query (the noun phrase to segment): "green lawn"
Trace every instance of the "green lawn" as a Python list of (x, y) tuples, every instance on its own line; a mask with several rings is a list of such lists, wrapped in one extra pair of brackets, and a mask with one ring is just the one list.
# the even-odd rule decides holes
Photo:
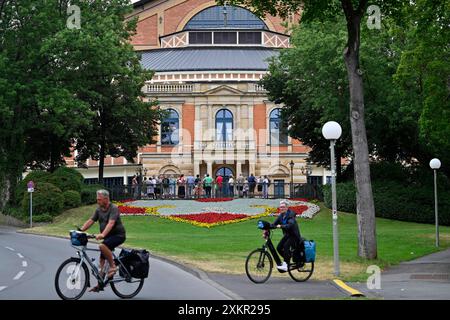
[[(246, 256), (252, 250), (262, 245), (261, 231), (256, 228), (257, 219), (208, 229), (152, 216), (130, 216), (122, 217), (127, 233), (126, 246), (146, 248), (155, 254), (167, 257), (182, 263), (200, 268), (206, 271), (212, 271), (234, 273), (245, 273), (244, 266)], [(434, 245), (434, 226), (430, 225), (402, 222), (384, 219), (377, 219), (378, 260), (364, 261), (357, 257), (357, 226), (355, 214), (339, 213), (339, 231), (341, 278), (350, 281), (354, 281), (367, 279), (366, 269), (368, 265), (376, 264), (382, 268), (419, 257), (437, 251)], [(302, 236), (317, 241), (317, 258), (314, 279), (333, 279), (333, 253), (331, 212), (321, 204), (322, 211), (312, 220), (299, 220)], [(88, 206), (67, 211), (56, 219), (53, 224), (32, 228), (30, 232), (44, 234), (68, 236), (68, 230), (74, 229), (74, 225), (80, 225), (91, 216), (96, 206)], [(441, 249), (450, 247), (450, 227), (440, 227)], [(281, 237), (281, 231), (276, 230), (272, 238), (276, 244)], [(95, 225), (89, 232), (97, 233), (99, 228)], [(272, 222), (274, 217), (269, 217), (265, 219)]]

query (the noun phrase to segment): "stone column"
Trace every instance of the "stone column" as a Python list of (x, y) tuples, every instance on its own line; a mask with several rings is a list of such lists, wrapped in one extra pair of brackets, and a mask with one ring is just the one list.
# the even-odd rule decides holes
[(212, 168), (213, 164), (212, 161), (208, 161), (207, 164), (207, 172), (212, 178), (213, 176)]
[(236, 163), (236, 178), (238, 178), (242, 172), (242, 162), (238, 161)]
[(128, 180), (127, 169), (124, 169), (124, 173), (123, 178), (124, 183), (122, 184), (127, 185), (128, 185)]
[(198, 161), (194, 161), (194, 177), (195, 177), (200, 174), (200, 162)]

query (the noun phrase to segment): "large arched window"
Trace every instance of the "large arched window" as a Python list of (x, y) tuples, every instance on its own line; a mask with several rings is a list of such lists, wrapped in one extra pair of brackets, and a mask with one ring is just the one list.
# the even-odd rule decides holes
[(231, 112), (226, 109), (222, 109), (217, 112), (216, 117), (216, 140), (219, 141), (232, 141), (233, 139), (232, 134), (233, 136), (233, 116)]
[(188, 22), (184, 28), (185, 30), (202, 29), (244, 28), (247, 29), (268, 29), (264, 22), (254, 14), (245, 8), (234, 6), (212, 6), (198, 13)]
[(162, 121), (161, 126), (161, 145), (177, 145), (179, 142), (179, 116), (177, 112), (173, 109), (168, 109), (168, 116)]
[(288, 138), (285, 126), (281, 118), (281, 110), (282, 109), (278, 108), (271, 111), (269, 118), (270, 118), (270, 144), (273, 145), (280, 145), (287, 144), (288, 142)]
[(228, 179), (229, 177), (233, 175), (233, 170), (228, 167), (220, 167), (216, 172), (216, 177), (220, 175), (221, 176)]

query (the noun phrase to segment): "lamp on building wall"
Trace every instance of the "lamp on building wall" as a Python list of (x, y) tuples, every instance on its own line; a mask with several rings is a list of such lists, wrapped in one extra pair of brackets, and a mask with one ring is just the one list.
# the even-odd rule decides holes
[(290, 190), (290, 197), (293, 198), (293, 169), (295, 164), (292, 159), (289, 164), (290, 165), (291, 173)]
[(323, 126), (322, 131), (324, 138), (330, 141), (331, 157), (331, 163), (332, 185), (332, 206), (333, 228), (333, 236), (334, 258), (334, 266), (335, 276), (339, 276), (339, 257), (338, 234), (337, 206), (336, 193), (336, 174), (335, 153), (334, 149), (335, 143), (340, 137), (342, 133), (342, 128), (337, 122), (333, 121), (329, 121)]
[(300, 169), (302, 174), (306, 176), (306, 177), (308, 181), (308, 175), (309, 177), (312, 173), (312, 166), (308, 163), (305, 164), (307, 165), (303, 165)]

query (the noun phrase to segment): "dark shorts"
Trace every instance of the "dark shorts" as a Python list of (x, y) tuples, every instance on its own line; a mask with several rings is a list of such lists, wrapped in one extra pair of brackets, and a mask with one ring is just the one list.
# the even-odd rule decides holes
[(117, 247), (125, 242), (126, 238), (125, 236), (119, 235), (114, 235), (106, 237), (102, 243), (105, 245), (112, 251)]

